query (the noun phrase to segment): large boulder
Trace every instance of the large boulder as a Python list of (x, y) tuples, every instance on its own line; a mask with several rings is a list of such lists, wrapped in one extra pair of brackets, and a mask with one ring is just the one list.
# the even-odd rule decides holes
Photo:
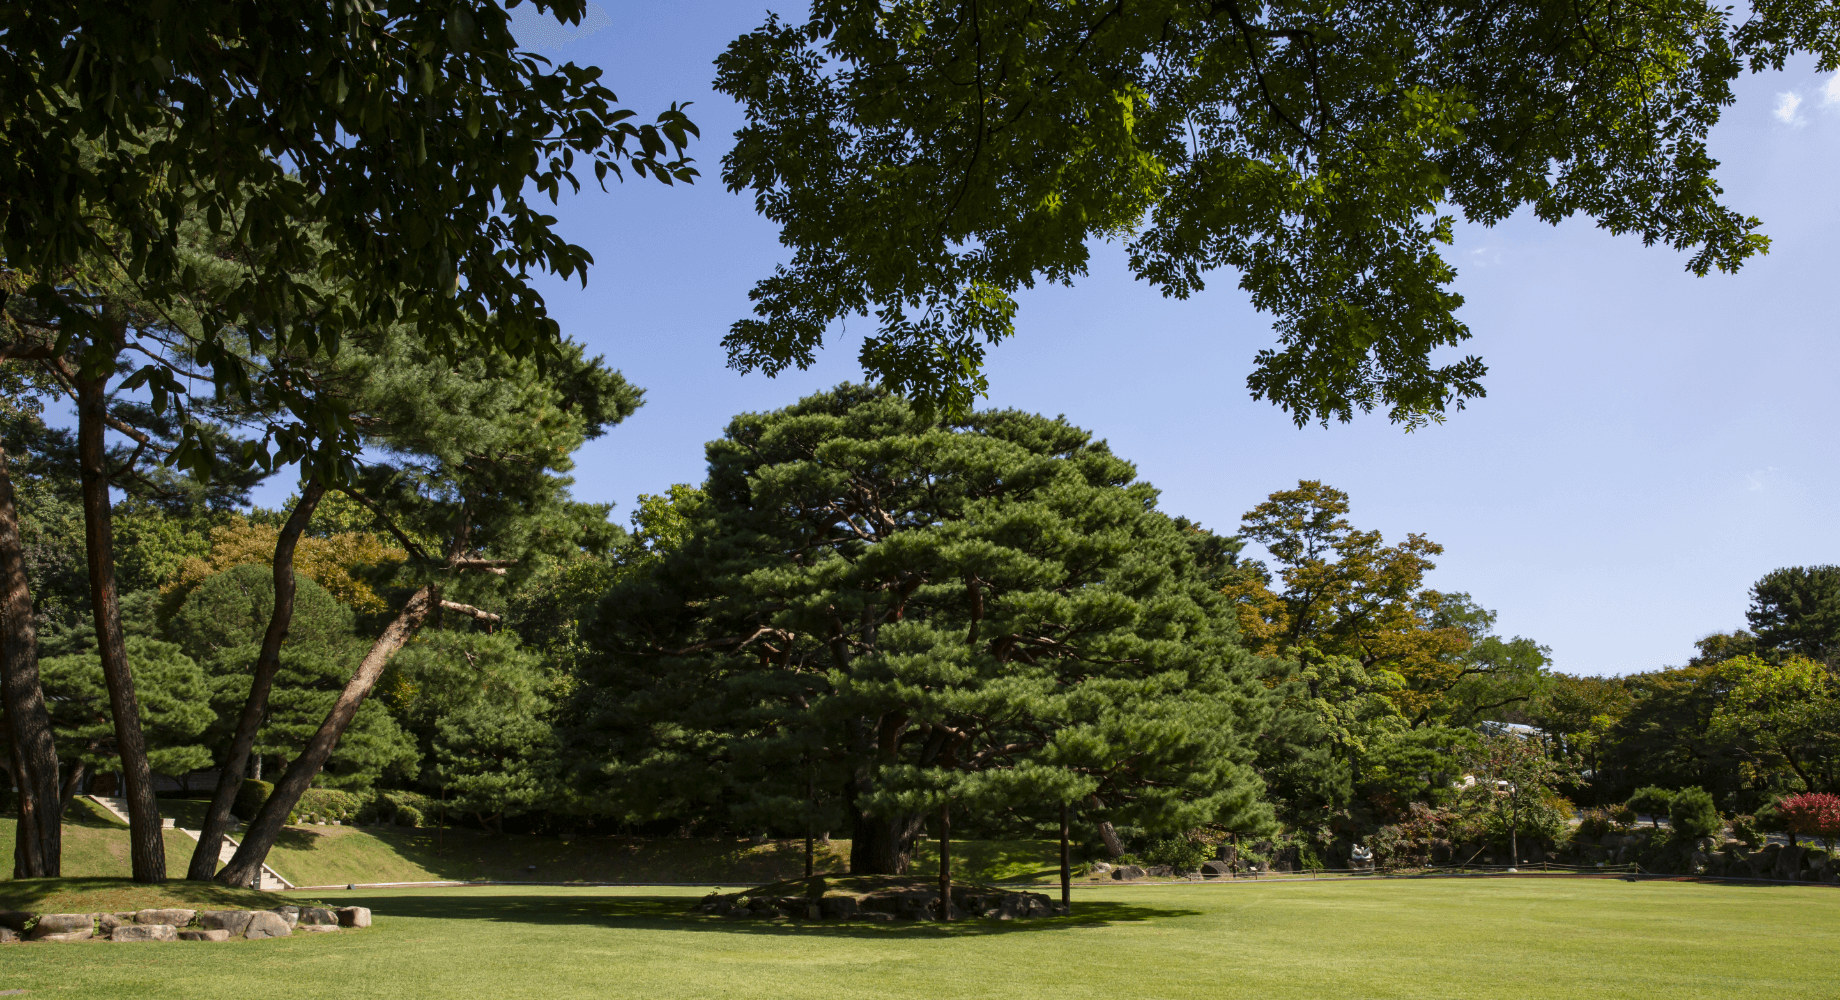
[(203, 929), (221, 929), (227, 931), (231, 937), (242, 936), (256, 915), (254, 911), (240, 910), (228, 910), (224, 911), (208, 911), (199, 913), (196, 920)]
[(24, 911), (0, 911), (0, 927), (4, 927), (18, 933), (23, 933), (27, 922), (31, 920), (34, 914)]
[(1210, 860), (1202, 864), (1201, 873), (1204, 878), (1215, 878), (1233, 875), (1232, 862), (1227, 860)]
[(114, 942), (169, 941), (177, 940), (177, 929), (169, 924), (138, 924), (116, 926), (108, 939)]
[(184, 929), (177, 932), (178, 939), (184, 941), (194, 941), (217, 942), (228, 940), (231, 936), (230, 931), (220, 928), (213, 929)]
[(97, 922), (94, 936), (98, 938), (110, 938), (114, 929), (119, 926), (136, 924), (136, 914), (132, 912), (118, 912), (96, 914)]
[(313, 906), (304, 906), (299, 908), (298, 920), (296, 924), (296, 929), (305, 926), (330, 926), (337, 927), (340, 923), (337, 913), (329, 908)]
[(1147, 874), (1143, 867), (1127, 864), (1116, 867), (1111, 873), (1111, 877), (1115, 880), (1134, 880), (1144, 878)]
[(135, 922), (140, 924), (159, 925), (168, 925), (176, 928), (189, 925), (193, 920), (197, 911), (189, 909), (143, 909), (134, 914)]
[(282, 905), (274, 908), (270, 911), (282, 917), (291, 929), (299, 924), (301, 907), (292, 905)]
[(78, 941), (90, 939), (95, 929), (95, 915), (86, 914), (46, 914), (41, 916), (30, 937), (31, 941)]
[(14, 943), (20, 941), (20, 934), (9, 926), (4, 925), (0, 925), (0, 943)]
[(258, 939), (291, 936), (292, 931), (289, 923), (282, 915), (269, 911), (256, 911), (251, 914), (251, 918), (244, 931), (244, 936), (251, 939)]
[(372, 913), (367, 907), (357, 906), (340, 907), (336, 912), (339, 925), (348, 928), (369, 928), (372, 923)]
[(1777, 855), (1771, 874), (1774, 878), (1787, 881), (1799, 880), (1803, 858), (1807, 850), (1799, 845), (1783, 846)]

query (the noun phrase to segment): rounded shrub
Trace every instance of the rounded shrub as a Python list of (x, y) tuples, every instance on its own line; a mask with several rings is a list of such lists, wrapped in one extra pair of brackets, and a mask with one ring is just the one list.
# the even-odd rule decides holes
[(1668, 810), (1671, 825), (1677, 837), (1696, 838), (1711, 836), (1722, 828), (1723, 822), (1710, 793), (1700, 787), (1689, 787), (1675, 794), (1670, 802)]
[(1734, 817), (1731, 822), (1732, 836), (1753, 849), (1760, 847), (1764, 840), (1764, 834), (1754, 816), (1748, 815), (1739, 815)]
[(1617, 825), (1609, 810), (1600, 808), (1590, 808), (1580, 812), (1578, 830), (1580, 835), (1593, 838), (1600, 838), (1611, 832)]
[(256, 815), (272, 793), (274, 788), (272, 783), (255, 779), (244, 779), (233, 805), (234, 814), (245, 822), (253, 821)]
[(1658, 826), (1658, 818), (1669, 813), (1675, 792), (1656, 786), (1648, 786), (1637, 790), (1625, 803), (1628, 808), (1638, 815), (1644, 814), (1650, 816), (1652, 825)]

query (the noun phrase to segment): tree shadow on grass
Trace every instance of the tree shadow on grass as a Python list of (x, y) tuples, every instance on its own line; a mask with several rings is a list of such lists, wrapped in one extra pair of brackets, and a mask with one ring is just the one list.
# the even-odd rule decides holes
[(858, 922), (731, 919), (687, 912), (698, 899), (686, 896), (522, 895), (468, 895), (463, 888), (424, 895), (368, 897), (358, 893), (341, 893), (335, 905), (366, 905), (379, 916), (509, 922), (539, 925), (594, 925), (630, 929), (670, 930), (777, 936), (895, 939), (985, 936), (999, 934), (1050, 932), (1200, 915), (1201, 910), (1106, 901), (1076, 902), (1070, 916), (1003, 921), (993, 920)]

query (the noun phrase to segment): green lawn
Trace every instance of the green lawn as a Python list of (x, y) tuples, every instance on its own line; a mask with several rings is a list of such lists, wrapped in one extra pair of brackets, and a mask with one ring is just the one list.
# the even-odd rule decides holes
[(25, 989), (31, 996), (237, 1000), (280, 993), (319, 1000), (478, 997), (542, 1000), (667, 1000), (717, 997), (834, 998), (1151, 1000), (1155, 998), (1449, 998), (1453, 1000), (1623, 998), (1830, 998), (1840, 994), (1840, 892), (1832, 889), (1576, 879), (1416, 880), (1389, 879), (1081, 889), (1070, 918), (997, 924), (767, 924), (683, 915), (700, 890), (462, 888), (321, 893), (331, 904), (368, 904), (378, 916), (372, 930), (258, 942), (0, 946), (0, 989)]

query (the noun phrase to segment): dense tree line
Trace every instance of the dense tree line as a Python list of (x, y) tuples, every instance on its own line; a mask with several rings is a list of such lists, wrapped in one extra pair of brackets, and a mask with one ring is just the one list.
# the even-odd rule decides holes
[[(1746, 22), (1692, 4), (1602, 12), (1450, 4), (1414, 10), (1184, 4), (815, 5), (805, 26), (773, 21), (730, 46), (716, 81), (749, 115), (723, 173), (778, 225), (795, 259), (756, 290), (757, 316), (730, 331), (731, 361), (741, 368), (808, 364), (833, 319), (876, 314), (862, 360), (881, 388), (845, 387), (772, 414), (742, 416), (712, 451), (709, 480), (642, 501), (630, 535), (567, 493), (571, 454), (638, 406), (640, 392), (563, 335), (529, 280), (538, 270), (575, 278), (592, 262), (534, 199), (612, 176), (689, 183), (693, 125), (677, 106), (636, 124), (594, 69), (522, 52), (499, 4), (236, 2), (156, 10), (129, 3), (15, 5), (0, 17), (0, 433), (0, 702), (18, 815), (15, 874), (57, 875), (60, 819), (74, 792), (108, 774), (128, 804), (134, 878), (166, 878), (154, 772), (219, 772), (190, 878), (244, 882), (299, 808), (418, 814), (417, 788), (501, 831), (508, 819), (725, 829), (848, 826), (864, 869), (899, 870), (927, 815), (959, 805), (977, 829), (1035, 829), (1078, 811), (1113, 854), (1132, 837), (1291, 834), (1327, 851), (1439, 808), (1500, 718), (1539, 718), (1592, 791), (1639, 773), (1702, 778), (1733, 804), (1830, 783), (1825, 570), (1760, 582), (1754, 632), (1711, 639), (1693, 666), (1615, 683), (1555, 682), (1537, 642), (1494, 636), (1492, 611), (1422, 585), (1438, 546), (1416, 535), (1392, 546), (1346, 521), (1347, 497), (1317, 482), (1275, 494), (1225, 537), (1157, 509), (1154, 491), (1084, 431), (1029, 415), (973, 412), (983, 347), (1010, 334), (1016, 288), (1082, 274), (1091, 236), (1133, 233), (1132, 268), (1177, 296), (1228, 266), (1280, 331), (1248, 385), (1304, 422), (1379, 408), (1414, 426), (1481, 394), (1479, 359), (1431, 368), (1430, 351), (1461, 342), (1442, 205), (1491, 223), (1522, 205), (1695, 249), (1693, 269), (1734, 268), (1765, 246), (1752, 221), (1720, 203), (1702, 142), (1737, 75), (1809, 50), (1834, 63), (1832, 4), (1762, 4)], [(248, 487), (287, 469), (300, 478), (284, 510), (249, 510)], [(250, 826), (233, 861), (214, 870), (233, 807)], [(1237, 558), (1248, 538), (1271, 552), (1271, 567)], [(71, 407), (74, 432), (45, 422), (46, 406)], [(540, 8), (575, 23), (584, 5), (564, 0)]]

